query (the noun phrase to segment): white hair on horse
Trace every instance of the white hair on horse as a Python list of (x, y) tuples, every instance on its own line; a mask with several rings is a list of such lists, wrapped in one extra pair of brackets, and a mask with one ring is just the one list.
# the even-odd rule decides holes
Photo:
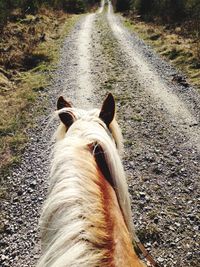
[(120, 129), (114, 117), (115, 113), (115, 105), (113, 97), (110, 93), (103, 104), (101, 111), (96, 109), (89, 111), (72, 108), (70, 104), (61, 97), (58, 99), (58, 114), (62, 123), (58, 128), (55, 135), (57, 141), (54, 148), (51, 168), (49, 192), (43, 207), (40, 223), (42, 242), (42, 254), (37, 267), (76, 267), (80, 266), (85, 267), (107, 267), (144, 266), (133, 250), (131, 242), (133, 238), (133, 228), (130, 204), (126, 179), (117, 148), (122, 150), (122, 137)]

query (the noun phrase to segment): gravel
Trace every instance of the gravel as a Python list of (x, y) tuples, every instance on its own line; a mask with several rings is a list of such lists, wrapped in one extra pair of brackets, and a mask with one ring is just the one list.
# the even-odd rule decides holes
[[(200, 159), (199, 147), (196, 143), (199, 131), (199, 123), (200, 97), (190, 85), (186, 87), (174, 81), (173, 77), (180, 74), (171, 66), (162, 60), (134, 34), (124, 29), (127, 42), (123, 45), (116, 35), (109, 23), (107, 13), (101, 12), (92, 16), (88, 14), (80, 20), (66, 39), (61, 50), (61, 59), (51, 85), (46, 91), (48, 101), (44, 115), (36, 119), (37, 127), (29, 132), (29, 142), (20, 165), (13, 168), (6, 182), (9, 194), (2, 204), (4, 216), (4, 230), (0, 238), (1, 251), (0, 266), (19, 267), (34, 266), (39, 254), (40, 246), (37, 226), (41, 207), (47, 191), (48, 183), (47, 178), (48, 174), (50, 153), (52, 145), (51, 139), (57, 124), (51, 121), (57, 98), (61, 93), (78, 107), (91, 108), (91, 106), (99, 106), (108, 91), (114, 93), (117, 103), (117, 114), (124, 138), (125, 150), (123, 161), (128, 178), (129, 190), (132, 202), (133, 218), (138, 236), (157, 261), (163, 266), (192, 267), (200, 266), (199, 262), (200, 226), (199, 221), (200, 193), (199, 189)], [(129, 42), (133, 45), (134, 53), (137, 57), (142, 59), (141, 64), (148, 64), (152, 72), (161, 79), (170, 94), (177, 97), (195, 119), (194, 125), (189, 125), (189, 121), (180, 122), (178, 116), (172, 116), (169, 107), (149, 90), (146, 89), (146, 82), (145, 73), (139, 72), (137, 64), (133, 67), (133, 63), (129, 53), (126, 49)], [(86, 58), (81, 52), (83, 43), (87, 54)], [(122, 28), (121, 19), (116, 17), (116, 21)], [(84, 72), (83, 58), (88, 69)], [(83, 79), (88, 80), (84, 89)]]

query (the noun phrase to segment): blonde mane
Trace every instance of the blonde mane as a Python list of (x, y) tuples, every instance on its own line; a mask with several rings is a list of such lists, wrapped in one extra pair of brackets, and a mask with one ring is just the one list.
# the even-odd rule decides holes
[(113, 241), (109, 233), (109, 221), (104, 210), (106, 209), (105, 202), (102, 198), (101, 183), (99, 167), (95, 159), (95, 147), (100, 146), (103, 151), (104, 156), (113, 181), (113, 185), (124, 220), (130, 235), (134, 233), (131, 215), (131, 211), (127, 185), (124, 172), (117, 148), (122, 151), (122, 136), (118, 124), (114, 118), (108, 129), (104, 122), (99, 117), (100, 110), (86, 111), (69, 107), (58, 110), (58, 114), (69, 112), (77, 119), (68, 130), (62, 122), (55, 133), (56, 142), (53, 153), (49, 184), (50, 182), (48, 197), (44, 204), (40, 222), (42, 241), (42, 254), (37, 267), (62, 267), (71, 266), (94, 267), (115, 266), (110, 264), (111, 260), (109, 250), (113, 249)]

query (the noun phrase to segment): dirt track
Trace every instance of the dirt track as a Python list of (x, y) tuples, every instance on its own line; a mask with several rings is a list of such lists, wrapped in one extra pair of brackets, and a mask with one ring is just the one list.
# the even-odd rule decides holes
[[(65, 40), (61, 54), (61, 60), (52, 85), (49, 91), (49, 103), (46, 113), (51, 115), (55, 107), (56, 100), (60, 93), (73, 102), (75, 106), (86, 108), (100, 106), (105, 95), (109, 91), (115, 95), (118, 109), (117, 114), (124, 137), (125, 149), (124, 164), (127, 174), (130, 192), (132, 198), (133, 216), (138, 236), (151, 251), (154, 257), (164, 266), (187, 267), (191, 266), (195, 267), (199, 266), (199, 246), (200, 242), (199, 227), (200, 190), (199, 192), (200, 164), (200, 97), (191, 86), (186, 88), (175, 83), (171, 79), (178, 73), (174, 69), (156, 55), (134, 34), (129, 32), (123, 27), (122, 18), (113, 14), (111, 5), (106, 12), (102, 7), (96, 14), (85, 15)], [(8, 180), (8, 185), (10, 189), (10, 198), (2, 204), (5, 212), (5, 231), (1, 240), (2, 249), (0, 266), (27, 267), (34, 266), (39, 248), (38, 242), (37, 223), (39, 212), (47, 187), (46, 177), (48, 172), (48, 159), (51, 145), (49, 141), (55, 129), (54, 123), (49, 123), (49, 118), (45, 115), (38, 119), (38, 127), (30, 135), (30, 142), (23, 158), (22, 164), (14, 169)]]

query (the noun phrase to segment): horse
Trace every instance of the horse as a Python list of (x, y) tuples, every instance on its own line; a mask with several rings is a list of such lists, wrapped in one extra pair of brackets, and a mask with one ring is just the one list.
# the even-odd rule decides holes
[(94, 109), (87, 111), (75, 108), (61, 96), (57, 100), (57, 114), (60, 119), (60, 124), (55, 134), (55, 143), (53, 151), (49, 181), (49, 190), (47, 198), (43, 206), (40, 220), (41, 238), (41, 256), (36, 267), (145, 267), (146, 265), (139, 259), (134, 248), (133, 243), (135, 236), (132, 220), (132, 215), (127, 183), (125, 174), (120, 157), (123, 150), (122, 134), (118, 124), (115, 118), (115, 101), (113, 96), (110, 92), (103, 102), (101, 109)]

